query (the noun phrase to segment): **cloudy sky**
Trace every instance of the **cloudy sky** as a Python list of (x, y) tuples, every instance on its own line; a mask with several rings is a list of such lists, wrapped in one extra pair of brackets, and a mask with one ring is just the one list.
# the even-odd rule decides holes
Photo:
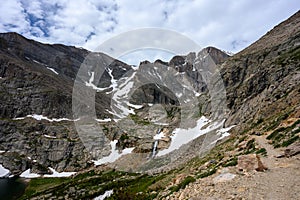
[[(0, 11), (0, 32), (17, 32), (29, 38), (37, 40), (45, 43), (60, 43), (82, 47), (93, 50), (106, 40), (119, 34), (128, 31), (141, 28), (148, 27), (162, 28), (175, 31), (193, 40), (202, 47), (209, 46), (214, 46), (220, 49), (236, 53), (258, 39), (270, 29), (296, 12), (300, 7), (299, 0), (268, 0), (264, 1), (258, 0), (152, 0), (145, 1), (127, 0), (50, 0), (9, 0), (1, 2)], [(154, 54), (151, 50), (146, 55), (150, 55), (159, 58), (159, 54)], [(134, 62), (129, 56), (124, 60)]]

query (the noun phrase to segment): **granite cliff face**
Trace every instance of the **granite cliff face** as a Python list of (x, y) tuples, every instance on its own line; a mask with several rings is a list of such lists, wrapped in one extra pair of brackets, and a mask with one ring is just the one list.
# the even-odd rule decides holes
[[(118, 140), (117, 147), (120, 150), (133, 147), (136, 153), (151, 153), (153, 146), (153, 137), (163, 124), (168, 137), (158, 145), (158, 149), (166, 149), (170, 144), (170, 133), (181, 123), (180, 114), (181, 109), (190, 109), (194, 111), (187, 114), (186, 121), (199, 118), (203, 115), (212, 118), (212, 110), (216, 109), (211, 100), (210, 87), (205, 79), (195, 69), (195, 62), (205, 60), (208, 55), (215, 65), (225, 86), (226, 94), (224, 101), (227, 107), (223, 111), (227, 119), (225, 126), (237, 125), (232, 132), (238, 134), (248, 130), (257, 131), (288, 118), (299, 118), (300, 113), (299, 108), (299, 81), (300, 11), (293, 16), (277, 26), (256, 42), (244, 50), (233, 56), (229, 56), (225, 53), (213, 47), (208, 47), (199, 52), (186, 55), (175, 56), (168, 62), (158, 60), (153, 63), (141, 62), (139, 68), (142, 73), (136, 76), (136, 68), (101, 53), (91, 53), (86, 50), (57, 44), (52, 45), (42, 44), (25, 38), (15, 33), (0, 33), (0, 152), (0, 163), (14, 174), (18, 174), (29, 168), (38, 173), (49, 173), (48, 167), (52, 167), (59, 171), (79, 171), (94, 164), (90, 161), (95, 159), (90, 152), (97, 151), (97, 143), (102, 143), (101, 156), (106, 156), (111, 152), (110, 141)], [(74, 125), (74, 121), (83, 116), (74, 116), (72, 110), (72, 95), (74, 83), (82, 86), (82, 93), (74, 101), (80, 102), (88, 90), (95, 93), (95, 103), (96, 117), (103, 128), (106, 138), (98, 138), (94, 146), (89, 149), (82, 144)], [(202, 147), (203, 137), (184, 146), (185, 154), (176, 151), (177, 156), (173, 163), (192, 158)], [(97, 58), (94, 64), (103, 70), (98, 71), (92, 67), (78, 79), (77, 74), (80, 67), (88, 56)], [(187, 104), (190, 108), (181, 107), (180, 103), (181, 99), (189, 101), (189, 97), (197, 99), (197, 104)], [(80, 109), (85, 113), (91, 112), (90, 105), (83, 103), (75, 109)], [(141, 84), (132, 94), (126, 86), (134, 82)], [(178, 81), (173, 90), (163, 86), (167, 79), (172, 86), (174, 80)], [(95, 127), (91, 124), (86, 127), (89, 132), (97, 134)], [(99, 83), (95, 83), (94, 79), (99, 73), (103, 74)], [(155, 80), (155, 83), (144, 84), (147, 79)], [(180, 83), (188, 83), (194, 88), (192, 93), (188, 85)], [(118, 125), (119, 119), (123, 119), (121, 129)], [(264, 126), (256, 129), (256, 124)], [(164, 116), (163, 121), (157, 115)], [(115, 91), (122, 91), (118, 95)], [(178, 94), (174, 91), (183, 91)], [(159, 112), (166, 109), (165, 113)]]
[(240, 126), (236, 129), (241, 131), (249, 128), (254, 124), (258, 123), (276, 116), (285, 114), (294, 117), (299, 118), (299, 104), (300, 100), (299, 91), (300, 82), (299, 65), (300, 39), (300, 11), (285, 21), (275, 27), (260, 39), (242, 51), (227, 60), (221, 67), (221, 72), (226, 89), (227, 95), (228, 108), (231, 110), (226, 124), (236, 124)]

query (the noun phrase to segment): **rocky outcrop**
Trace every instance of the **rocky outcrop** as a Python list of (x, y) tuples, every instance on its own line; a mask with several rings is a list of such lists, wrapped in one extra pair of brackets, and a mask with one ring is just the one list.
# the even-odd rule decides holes
[(299, 142), (292, 144), (292, 145), (285, 149), (284, 155), (287, 157), (295, 156), (296, 155), (300, 153), (300, 142)]
[[(87, 56), (92, 54), (86, 50), (73, 47), (56, 44), (53, 45), (43, 44), (27, 39), (16, 33), (5, 33), (0, 35), (0, 133), (0, 150), (5, 152), (0, 154), (0, 162), (14, 174), (19, 174), (29, 168), (38, 173), (45, 173), (49, 171), (47, 167), (52, 167), (59, 171), (78, 171), (89, 166), (92, 156), (84, 147), (77, 133), (73, 121), (77, 117), (73, 116), (72, 107), (72, 92), (75, 78), (79, 68)], [(102, 61), (108, 63), (113, 75), (116, 80), (122, 77), (131, 67), (106, 55), (99, 53), (95, 53), (98, 58)], [(107, 91), (96, 93), (95, 108), (100, 119), (110, 115), (106, 110), (109, 106), (110, 102), (110, 95), (103, 95)], [(109, 86), (112, 78), (107, 71), (104, 71), (103, 77), (97, 86), (102, 87)], [(26, 116), (35, 114), (47, 118), (44, 120), (37, 120)], [(82, 84), (90, 79), (91, 74), (86, 74), (85, 79), (82, 79)], [(101, 152), (105, 155), (109, 154), (109, 147), (106, 152), (105, 148)], [(57, 118), (57, 122), (52, 121)]]
[(299, 94), (300, 77), (299, 72), (299, 58), (300, 53), (299, 49), (300, 39), (300, 12), (297, 13), (277, 26), (256, 42), (251, 45), (247, 48), (230, 58), (222, 65), (220, 70), (224, 84), (226, 88), (227, 101), (227, 105), (230, 110), (226, 124), (237, 124), (236, 131), (242, 131), (251, 127), (252, 125), (279, 114), (292, 113), (297, 113), (299, 108), (300, 95)]
[(238, 163), (237, 167), (240, 171), (244, 171), (247, 172), (256, 170), (257, 171), (263, 171), (267, 169), (267, 167), (263, 165), (263, 164), (259, 156), (255, 154), (250, 154), (248, 155), (242, 155), (238, 157)]

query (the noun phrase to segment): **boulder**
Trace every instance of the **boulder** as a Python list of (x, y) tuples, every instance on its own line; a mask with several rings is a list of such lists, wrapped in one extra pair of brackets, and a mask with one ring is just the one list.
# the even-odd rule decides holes
[(287, 158), (288, 157), (294, 156), (300, 153), (300, 142), (296, 142), (298, 143), (295, 143), (291, 145), (287, 148), (285, 149), (284, 154)]
[(247, 172), (256, 170), (257, 171), (263, 171), (267, 169), (267, 167), (263, 165), (263, 164), (260, 158), (257, 154), (249, 154), (247, 155), (242, 155), (238, 157), (238, 163), (237, 168), (241, 171), (245, 171)]

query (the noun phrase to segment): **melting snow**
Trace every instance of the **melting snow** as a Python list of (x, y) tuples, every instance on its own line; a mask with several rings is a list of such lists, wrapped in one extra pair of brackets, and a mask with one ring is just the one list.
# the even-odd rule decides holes
[(181, 93), (176, 93), (176, 95), (179, 99), (183, 94)]
[(105, 118), (107, 119), (96, 119), (96, 121), (101, 122), (110, 122), (112, 120), (109, 118)]
[[(54, 174), (47, 174), (42, 177), (67, 177), (71, 176), (77, 172), (62, 172), (60, 173), (54, 170), (53, 168), (49, 167), (49, 168), (52, 172)], [(41, 177), (41, 175), (34, 173), (29, 172), (32, 170), (28, 169), (27, 170), (23, 172), (20, 176), (20, 177), (27, 178), (36, 178)], [(36, 160), (33, 160), (33, 162), (36, 162)]]
[(54, 168), (49, 167), (49, 168), (52, 172), (53, 174), (48, 175), (50, 174), (47, 174), (43, 176), (45, 177), (69, 177), (75, 174), (77, 172), (58, 172), (53, 169)]
[(89, 73), (91, 74), (91, 78), (90, 76), (89, 82), (85, 82), (85, 84), (87, 87), (91, 87), (98, 92), (101, 91), (103, 91), (110, 88), (111, 87), (104, 88), (100, 88), (93, 84), (94, 78), (95, 73), (93, 72)]
[(201, 95), (200, 93), (196, 92), (195, 91), (195, 96), (198, 97)]
[(111, 87), (114, 89), (111, 91), (115, 91), (116, 90), (118, 86), (117, 81), (119, 80), (114, 79), (113, 73), (112, 75), (113, 70), (109, 69), (108, 67), (107, 70), (108, 73), (111, 77)]
[(231, 126), (226, 128), (224, 128), (217, 130), (217, 134), (220, 136), (217, 140), (212, 142), (211, 144), (213, 144), (222, 139), (230, 135), (228, 131), (234, 127), (236, 126), (234, 125)]
[(0, 177), (7, 177), (10, 173), (10, 171), (9, 170), (5, 168), (0, 164)]
[(49, 138), (56, 139), (58, 137), (47, 135), (45, 133), (44, 137)]
[(127, 105), (133, 108), (138, 109), (142, 108), (144, 106), (142, 105), (135, 105), (128, 102)]
[(50, 70), (57, 75), (59, 74), (55, 69), (48, 67), (46, 68)]
[(99, 196), (93, 199), (96, 200), (103, 200), (107, 197), (109, 197), (113, 194), (113, 190), (107, 190), (107, 192), (106, 190), (104, 194)]
[(47, 65), (36, 60), (32, 59), (33, 62), (43, 65)]
[(197, 125), (193, 128), (185, 129), (177, 128), (173, 131), (173, 135), (171, 137), (172, 140), (169, 148), (158, 152), (157, 156), (161, 156), (167, 154), (176, 149), (178, 149), (183, 145), (195, 139), (200, 136), (209, 132), (212, 130), (219, 128), (222, 126), (224, 121), (222, 122), (216, 122), (204, 129), (200, 129), (204, 126), (209, 123), (209, 121), (206, 117), (202, 116), (197, 122)]
[(159, 140), (165, 137), (165, 134), (163, 132), (159, 132), (161, 133), (157, 134), (152, 138), (155, 140)]
[(122, 151), (122, 153), (119, 153), (117, 149), (116, 150), (116, 145), (118, 141), (119, 140), (115, 140), (110, 142), (112, 150), (111, 154), (96, 161), (93, 161), (95, 165), (99, 165), (107, 163), (111, 163), (115, 161), (120, 158), (120, 157), (124, 155), (129, 154), (133, 151), (134, 148), (127, 148)]
[[(129, 108), (128, 109), (128, 105), (133, 105), (133, 107), (135, 107), (139, 105), (134, 105), (129, 103), (128, 98), (128, 94), (133, 86), (134, 82), (132, 81), (131, 81), (134, 77), (136, 73), (137, 72), (132, 73), (132, 75), (123, 82), (118, 85), (117, 84), (113, 78), (112, 74), (112, 70), (110, 70), (109, 73), (112, 77), (112, 85), (115, 85), (113, 91), (116, 90), (116, 91), (113, 95), (112, 99), (113, 99), (115, 103), (111, 107), (111, 108), (113, 112), (111, 113), (119, 118), (123, 118), (127, 116), (131, 113), (132, 114), (134, 114), (134, 110)], [(114, 119), (115, 121), (120, 119)], [(116, 89), (117, 87), (117, 91)]]
[(12, 119), (14, 120), (22, 120), (26, 118), (33, 118), (39, 121), (42, 120), (46, 120), (52, 122), (68, 121), (76, 121), (80, 119), (71, 120), (73, 119), (63, 118), (55, 118), (49, 119), (49, 118), (42, 115), (32, 114), (34, 115), (28, 115), (25, 117), (20, 117)]
[(40, 177), (40, 175), (35, 173), (30, 173), (30, 169), (27, 169), (27, 170), (23, 172), (20, 176), (20, 177), (27, 178), (36, 178)]

